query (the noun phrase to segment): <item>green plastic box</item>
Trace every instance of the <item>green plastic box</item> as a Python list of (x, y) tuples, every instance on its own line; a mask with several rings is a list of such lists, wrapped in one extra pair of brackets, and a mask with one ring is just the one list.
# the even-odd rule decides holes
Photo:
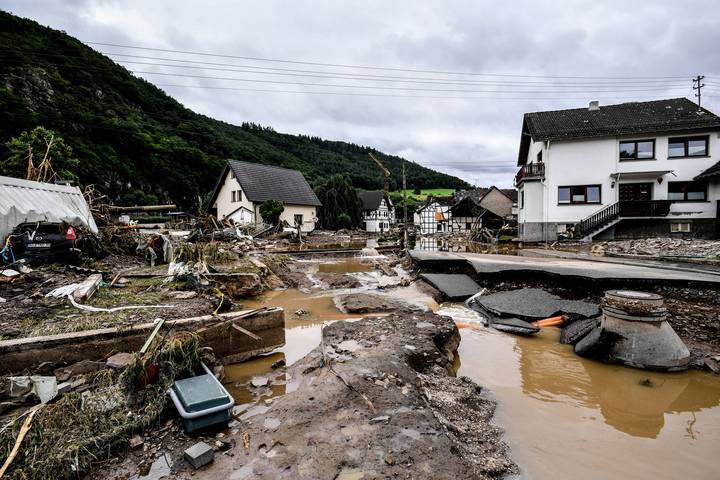
[(182, 419), (184, 427), (187, 432), (192, 432), (227, 423), (230, 418), (230, 412), (234, 404), (234, 399), (203, 363), (206, 374), (176, 381), (171, 388), (169, 393)]

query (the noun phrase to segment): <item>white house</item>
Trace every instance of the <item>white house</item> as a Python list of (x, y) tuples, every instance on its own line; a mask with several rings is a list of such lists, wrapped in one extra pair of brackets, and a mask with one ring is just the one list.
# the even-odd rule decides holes
[(715, 237), (718, 233), (718, 202), (720, 198), (720, 117), (684, 98), (603, 106), (593, 101), (588, 108), (528, 113), (524, 116), (518, 161), (520, 169), (514, 179), (519, 193), (518, 206), (519, 239), (527, 241), (554, 241), (560, 233), (586, 239), (635, 238), (649, 236), (671, 236)]
[(395, 209), (388, 195), (381, 191), (363, 191), (358, 194), (361, 204), (364, 227), (367, 232), (387, 232), (391, 225), (395, 224)]
[(414, 215), (414, 222), (420, 233), (425, 234), (441, 233), (450, 231), (450, 209), (453, 204), (453, 197), (435, 197), (429, 196), (425, 204), (417, 209)]
[(285, 206), (280, 218), (280, 222), (284, 221), (291, 226), (300, 226), (303, 233), (314, 230), (317, 219), (317, 208), (322, 204), (300, 171), (267, 165), (233, 160), (228, 160), (218, 180), (209, 204), (219, 219), (230, 219), (239, 224), (262, 223), (259, 207), (265, 201), (271, 199), (281, 201)]

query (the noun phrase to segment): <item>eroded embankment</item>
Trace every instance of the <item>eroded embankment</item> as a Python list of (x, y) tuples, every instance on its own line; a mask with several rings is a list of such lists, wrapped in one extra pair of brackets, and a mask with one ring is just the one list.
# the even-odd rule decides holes
[(397, 312), (387, 317), (340, 322), (325, 327), (321, 345), (288, 370), (289, 375), (301, 381), (297, 390), (275, 400), (267, 411), (249, 418), (242, 435), (248, 447), (234, 458), (219, 458), (211, 472), (214, 478), (367, 478), (496, 478), (517, 470), (508, 455), (508, 448), (500, 439), (501, 431), (490, 423), (496, 404), (481, 394), (481, 388), (466, 378), (456, 378), (452, 367), (453, 353), (459, 345), (460, 334), (451, 319), (429, 313)]

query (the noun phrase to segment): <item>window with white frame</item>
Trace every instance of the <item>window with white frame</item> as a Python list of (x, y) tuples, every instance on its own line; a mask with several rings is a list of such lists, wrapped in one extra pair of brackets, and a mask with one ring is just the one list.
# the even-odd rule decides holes
[(690, 232), (690, 223), (688, 222), (674, 222), (676, 223), (671, 223), (670, 227), (672, 233), (685, 233)]

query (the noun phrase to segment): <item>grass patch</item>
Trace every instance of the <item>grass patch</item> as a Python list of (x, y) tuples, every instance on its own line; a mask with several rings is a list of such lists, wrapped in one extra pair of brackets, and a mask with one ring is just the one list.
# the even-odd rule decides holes
[[(437, 188), (433, 189), (421, 189), (421, 193), (417, 194), (413, 193), (413, 189), (408, 189), (406, 190), (408, 197), (413, 197), (417, 201), (425, 201), (429, 195), (436, 196), (451, 196), (455, 193), (456, 189), (446, 188)], [(401, 194), (404, 192), (400, 189), (399, 193)]]

